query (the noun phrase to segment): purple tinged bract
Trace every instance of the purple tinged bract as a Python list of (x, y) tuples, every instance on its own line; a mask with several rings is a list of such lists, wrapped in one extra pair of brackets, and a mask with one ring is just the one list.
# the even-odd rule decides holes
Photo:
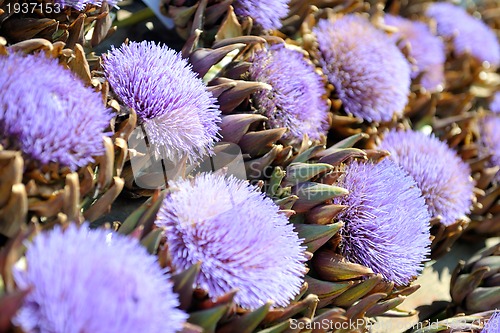
[(474, 184), (470, 175), (471, 171), (468, 165), (445, 143), (433, 136), (429, 136), (417, 131), (402, 131), (392, 130), (385, 135), (378, 148), (391, 152), (390, 158), (403, 168), (407, 173), (413, 177), (424, 196), (432, 217), (441, 217), (441, 223), (447, 226), (452, 224), (469, 213), (472, 203)]
[(364, 17), (352, 14), (333, 20), (321, 19), (313, 30), (317, 38), (319, 49), (319, 60), (325, 74), (334, 86), (346, 112), (368, 121), (385, 122), (391, 120), (394, 115), (401, 116), (408, 101), (408, 96), (410, 92), (410, 66), (402, 53), (391, 39), (384, 33), (376, 28)]
[(446, 58), (444, 43), (440, 38), (432, 34), (428, 26), (421, 22), (412, 21), (401, 17), (387, 14), (385, 17), (385, 24), (396, 27), (398, 31), (392, 35), (395, 41), (401, 40), (399, 45), (403, 47), (406, 43), (410, 44), (410, 56), (416, 60), (416, 67), (412, 69), (411, 77), (414, 79), (421, 75), (420, 83), (422, 87), (429, 91), (436, 91), (444, 82), (444, 65)]
[(281, 29), (282, 25), (281, 19), (287, 16), (289, 9), (288, 4), (290, 0), (235, 0), (233, 3), (234, 11), (238, 16), (251, 17), (256, 24), (265, 30)]
[(430, 217), (421, 192), (417, 187), (414, 180), (409, 176), (392, 161), (385, 159), (378, 164), (357, 162), (350, 163), (345, 170), (345, 175), (340, 178), (338, 185), (350, 191), (347, 196), (333, 199), (334, 203), (349, 206), (337, 217), (346, 224), (341, 231), (343, 237), (340, 246), (343, 254), (349, 261), (363, 265), (382, 275), (386, 279), (400, 286), (408, 284), (416, 276), (421, 272), (423, 263), (430, 252), (429, 248), (430, 244)]
[(166, 197), (156, 220), (156, 225), (165, 229), (166, 239), (173, 266), (178, 270), (183, 270), (201, 261), (201, 270), (197, 282), (200, 287), (208, 291), (210, 297), (217, 298), (234, 289), (239, 290), (235, 297), (235, 302), (245, 308), (256, 309), (270, 300), (274, 302), (274, 306), (287, 306), (298, 293), (302, 285), (305, 271), (305, 247), (301, 246), (301, 241), (286, 216), (279, 212), (279, 208), (256, 187), (245, 181), (229, 176), (203, 173), (192, 179), (175, 181), (170, 185), (171, 193)]
[(320, 75), (316, 73), (313, 65), (307, 61), (301, 52), (289, 48), (282, 44), (275, 44), (256, 53), (250, 68), (250, 75), (253, 80), (269, 84), (273, 88), (269, 90), (262, 90), (254, 95), (254, 100), (259, 111), (268, 117), (270, 128), (277, 128), (284, 127), (290, 129), (283, 137), (293, 142), (300, 142), (306, 133), (312, 140), (320, 140), (327, 132), (329, 127), (328, 118), (328, 105), (325, 100), (326, 90)]
[(103, 66), (108, 80), (115, 93), (125, 105), (135, 110), (148, 138), (150, 144), (158, 156), (175, 161), (187, 157), (190, 162), (198, 161), (202, 157), (213, 152), (214, 143), (218, 140), (217, 133), (219, 129), (220, 111), (212, 94), (207, 91), (207, 87), (192, 69), (190, 64), (178, 53), (168, 47), (145, 41), (139, 43), (133, 42), (123, 45), (118, 49), (113, 48), (104, 58)]
[[(485, 155), (491, 155), (490, 162), (489, 164), (491, 167), (500, 166), (500, 116), (495, 114), (486, 116), (480, 121), (480, 143), (482, 148)], [(500, 183), (500, 171), (496, 173), (495, 180)]]
[(0, 126), (0, 140), (7, 140), (9, 147), (20, 150), (31, 160), (43, 164), (55, 162), (68, 167), (73, 171), (94, 161), (93, 156), (100, 156), (105, 152), (103, 137), (113, 115), (104, 105), (101, 95), (88, 87), (68, 70), (59, 65), (57, 60), (47, 58), (44, 54), (34, 55), (24, 55), (13, 53), (7, 56), (0, 56)]
[(456, 55), (462, 55), (466, 53), (470, 53), (475, 58), (482, 62), (488, 61), (492, 66), (496, 67), (500, 65), (500, 45), (494, 32), (490, 27), (480, 20), (470, 15), (464, 8), (450, 3), (443, 2), (430, 5), (426, 11), (426, 15), (432, 18), (436, 21), (438, 34), (442, 36), (453, 40), (454, 51)]
[(25, 332), (54, 333), (79, 333), (83, 332), (104, 333), (112, 333), (159, 332), (172, 333), (180, 330), (188, 315), (176, 308), (179, 304), (177, 295), (173, 293), (169, 275), (160, 268), (155, 257), (151, 255), (134, 239), (120, 235), (104, 229), (88, 230), (87, 224), (78, 227), (72, 223), (64, 232), (59, 226), (51, 231), (40, 233), (29, 246), (26, 254), (27, 268), (16, 267), (14, 273), (16, 283), (20, 289), (33, 288), (26, 297), (22, 307), (13, 320), (15, 324), (21, 326)]

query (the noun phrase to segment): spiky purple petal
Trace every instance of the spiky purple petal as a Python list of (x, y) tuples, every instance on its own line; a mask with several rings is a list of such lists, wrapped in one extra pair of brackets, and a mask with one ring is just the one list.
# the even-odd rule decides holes
[(180, 54), (167, 47), (144, 41), (139, 43), (133, 42), (123, 45), (118, 49), (113, 48), (104, 58), (103, 66), (108, 80), (113, 90), (126, 105), (136, 111), (148, 137), (150, 144), (158, 155), (174, 161), (187, 156), (190, 162), (199, 160), (202, 156), (212, 153), (214, 143), (217, 139), (218, 125), (220, 121), (220, 109), (215, 105), (216, 100), (208, 90), (202, 80), (192, 71), (191, 66)]
[[(487, 155), (491, 155), (490, 166), (494, 167), (496, 166), (500, 166), (500, 115), (491, 115), (483, 118), (480, 122), (480, 142), (485, 154)], [(500, 183), (500, 172), (496, 173), (495, 180)]]
[(253, 95), (254, 99), (260, 112), (268, 117), (270, 128), (277, 128), (284, 127), (290, 129), (283, 137), (292, 141), (300, 142), (306, 133), (312, 140), (319, 140), (322, 135), (326, 135), (329, 126), (328, 119), (328, 106), (323, 97), (326, 93), (325, 87), (320, 75), (316, 73), (313, 65), (305, 60), (304, 56), (301, 52), (289, 48), (281, 44), (276, 44), (256, 53), (250, 68), (250, 74), (253, 80), (269, 84), (273, 88), (269, 90), (263, 90)]
[(390, 158), (394, 161), (413, 177), (424, 196), (430, 212), (433, 217), (441, 216), (443, 225), (450, 225), (470, 212), (470, 207), (472, 203), (474, 185), (470, 175), (471, 171), (468, 165), (445, 143), (433, 136), (428, 136), (421, 132), (413, 131), (401, 131), (393, 130), (385, 135), (378, 148), (388, 150), (391, 154)]
[(500, 114), (500, 91), (499, 91), (494, 94), (493, 99), (490, 104), (489, 107), (490, 111), (494, 112), (492, 113)]
[(422, 271), (422, 265), (429, 253), (430, 240), (429, 225), (430, 217), (421, 192), (416, 186), (415, 181), (409, 176), (392, 161), (386, 159), (377, 164), (353, 162), (346, 167), (345, 174), (339, 181), (338, 185), (350, 191), (347, 196), (334, 199), (334, 203), (348, 206), (337, 218), (346, 224), (341, 231), (342, 237), (341, 249), (343, 254), (349, 261), (365, 265), (397, 285), (405, 285)]
[(426, 15), (432, 18), (436, 21), (438, 34), (447, 38), (453, 39), (454, 53), (458, 55), (469, 53), (478, 60), (482, 62), (486, 61), (495, 67), (500, 65), (500, 45), (494, 32), (491, 28), (479, 19), (475, 18), (466, 12), (465, 8), (448, 3), (435, 3), (427, 8)]
[(68, 70), (59, 65), (57, 60), (49, 59), (43, 54), (35, 55), (24, 55), (13, 53), (7, 56), (0, 56), (0, 116), (0, 140), (6, 140), (17, 149), (21, 150), (28, 158), (43, 164), (55, 162), (68, 167), (73, 171), (94, 161), (93, 156), (98, 156), (104, 153), (103, 135), (113, 115), (105, 108), (100, 94), (87, 87)]
[(444, 83), (444, 63), (446, 59), (444, 44), (440, 38), (433, 35), (427, 25), (421, 22), (412, 21), (401, 17), (387, 14), (385, 17), (385, 23), (390, 26), (394, 26), (399, 30), (393, 35), (395, 40), (402, 39), (400, 46), (404, 46), (406, 43), (410, 43), (410, 54), (416, 61), (416, 67), (412, 70), (411, 77), (414, 79), (422, 74), (420, 82), (423, 88), (430, 91), (435, 90)]
[(377, 29), (365, 18), (353, 14), (344, 16), (333, 21), (324, 19), (319, 21), (313, 31), (316, 36), (319, 47), (320, 63), (329, 80), (335, 87), (337, 93), (343, 104), (345, 111), (368, 121), (390, 121), (394, 115), (401, 115), (408, 100), (411, 79), (409, 64), (399, 49), (387, 35)]
[(23, 306), (14, 319), (15, 324), (20, 326), (27, 332), (52, 333), (72, 333), (91, 332), (95, 333), (128, 332), (175, 332), (180, 329), (187, 316), (176, 308), (179, 303), (177, 297), (173, 292), (169, 277), (159, 266), (154, 256), (149, 255), (143, 247), (134, 239), (123, 236), (104, 229), (88, 230), (86, 224), (80, 227), (72, 224), (64, 232), (59, 226), (51, 231), (39, 234), (29, 246), (26, 255), (27, 269), (16, 268), (14, 278), (20, 289), (33, 288), (26, 298)]
[(266, 30), (279, 29), (283, 26), (281, 20), (287, 16), (289, 9), (288, 4), (290, 0), (235, 0), (233, 4), (235, 12), (238, 16), (251, 17), (257, 25)]
[(500, 311), (496, 310), (491, 316), (488, 320), (481, 333), (499, 333), (500, 331)]
[(156, 221), (157, 226), (165, 228), (167, 243), (174, 267), (183, 270), (201, 261), (201, 273), (197, 281), (200, 286), (208, 291), (212, 298), (218, 297), (236, 288), (240, 291), (235, 296), (236, 303), (246, 308), (256, 308), (271, 300), (278, 306), (286, 306), (297, 294), (301, 288), (305, 265), (304, 249), (297, 234), (285, 216), (279, 212), (279, 208), (256, 187), (236, 178), (210, 174), (201, 174), (193, 179), (173, 182), (170, 187), (173, 191), (165, 199)]

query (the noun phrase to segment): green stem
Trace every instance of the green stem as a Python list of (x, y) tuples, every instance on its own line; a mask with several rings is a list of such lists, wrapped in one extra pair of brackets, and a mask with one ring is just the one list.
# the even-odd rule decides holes
[(151, 18), (155, 16), (154, 12), (148, 7), (143, 9), (136, 12), (130, 16), (123, 20), (119, 21), (115, 21), (115, 24), (118, 28), (123, 27), (130, 26), (134, 25)]

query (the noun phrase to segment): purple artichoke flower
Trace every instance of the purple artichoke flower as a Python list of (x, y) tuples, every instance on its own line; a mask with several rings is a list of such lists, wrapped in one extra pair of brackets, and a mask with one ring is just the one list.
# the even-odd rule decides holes
[(469, 53), (481, 62), (488, 62), (495, 67), (500, 65), (500, 45), (493, 30), (479, 19), (475, 18), (469, 14), (461, 7), (448, 3), (435, 3), (427, 8), (426, 15), (432, 18), (436, 21), (438, 34), (447, 38), (453, 39), (454, 53), (458, 55)]
[[(62, 8), (71, 7), (75, 9), (80, 11), (84, 9), (88, 4), (96, 6), (101, 7), (104, 1), (102, 0), (54, 0), (54, 4), (59, 4)], [(118, 2), (118, 0), (108, 0), (110, 1), (106, 1), (110, 7), (116, 6)]]
[(394, 115), (401, 115), (407, 103), (410, 90), (410, 66), (402, 53), (390, 38), (385, 34), (377, 29), (365, 18), (353, 14), (344, 16), (334, 21), (322, 19), (313, 30), (316, 36), (319, 47), (320, 63), (330, 82), (335, 86), (337, 93), (343, 104), (345, 111), (365, 120), (378, 122), (391, 120)]
[(289, 9), (288, 4), (290, 0), (235, 0), (233, 3), (234, 11), (238, 16), (251, 17), (256, 24), (265, 30), (281, 29), (282, 25), (281, 19), (287, 16)]
[(250, 68), (250, 73), (253, 80), (269, 84), (273, 88), (269, 90), (262, 90), (253, 96), (259, 109), (269, 120), (270, 127), (275, 128), (285, 127), (289, 129), (284, 138), (296, 142), (300, 142), (306, 133), (312, 140), (320, 140), (321, 136), (326, 134), (329, 128), (328, 117), (328, 106), (323, 96), (327, 93), (320, 75), (316, 73), (313, 65), (305, 60), (304, 56), (301, 52), (288, 48), (281, 44), (275, 44), (268, 49), (257, 52)]
[(168, 47), (145, 41), (140, 43), (134, 42), (122, 45), (119, 49), (112, 49), (104, 58), (103, 66), (108, 80), (116, 95), (129, 107), (135, 110), (143, 126), (149, 141), (156, 154), (170, 160), (179, 160), (186, 156), (190, 162), (196, 161), (206, 154), (211, 154), (219, 128), (217, 124), (220, 120), (220, 112), (215, 99), (185, 59)]
[(102, 229), (88, 230), (86, 224), (80, 227), (72, 224), (64, 232), (59, 226), (48, 232), (39, 234), (28, 248), (26, 255), (27, 269), (17, 267), (14, 272), (16, 284), (22, 289), (33, 288), (25, 299), (22, 307), (14, 319), (14, 324), (21, 326), (25, 332), (56, 333), (70, 333), (91, 332), (98, 333), (121, 332), (175, 332), (180, 329), (187, 316), (180, 310), (176, 308), (179, 304), (177, 295), (173, 293), (169, 277), (159, 266), (154, 256), (149, 255), (146, 251), (136, 240)]
[(481, 333), (496, 333), (500, 332), (500, 311), (496, 310), (491, 316), (488, 320)]
[(447, 226), (452, 224), (458, 219), (469, 213), (472, 202), (474, 185), (470, 175), (471, 171), (468, 165), (445, 143), (433, 136), (428, 136), (423, 133), (414, 131), (401, 131), (393, 130), (386, 134), (378, 148), (388, 150), (391, 154), (390, 158), (403, 168), (407, 173), (413, 177), (424, 196), (430, 212), (433, 217), (442, 217), (441, 222)]
[(349, 261), (364, 265), (397, 285), (405, 285), (421, 272), (422, 265), (430, 251), (430, 227), (429, 223), (430, 217), (421, 192), (417, 187), (414, 180), (409, 176), (392, 161), (386, 159), (377, 164), (353, 162), (346, 167), (345, 174), (339, 181), (339, 185), (350, 191), (348, 196), (334, 199), (334, 203), (349, 206), (337, 217), (346, 224), (341, 231), (343, 238), (340, 246), (343, 254)]
[(490, 104), (489, 107), (491, 112), (492, 111), (494, 113), (500, 114), (500, 91), (499, 91), (494, 94), (493, 99)]
[(279, 212), (279, 208), (256, 187), (236, 178), (204, 173), (191, 180), (181, 180), (172, 183), (170, 187), (173, 191), (166, 198), (156, 220), (157, 226), (165, 228), (167, 243), (174, 267), (183, 270), (201, 261), (201, 271), (197, 283), (208, 292), (212, 298), (220, 297), (235, 288), (239, 290), (235, 297), (236, 303), (245, 308), (255, 309), (270, 300), (277, 306), (286, 306), (298, 293), (302, 285), (306, 259), (304, 254), (305, 248), (301, 246), (301, 241), (286, 217)]
[(416, 61), (416, 67), (412, 70), (411, 77), (414, 79), (421, 75), (420, 82), (423, 88), (430, 91), (434, 91), (440, 87), (444, 82), (444, 65), (446, 57), (444, 44), (440, 38), (433, 35), (427, 25), (421, 22), (412, 21), (398, 16), (385, 15), (385, 24), (396, 27), (399, 31), (392, 35), (395, 41), (402, 40), (402, 47), (407, 43), (411, 45), (410, 54)]
[(101, 95), (85, 85), (69, 71), (60, 66), (56, 60), (49, 59), (44, 55), (23, 55), (14, 53), (7, 56), (0, 56), (0, 123), (0, 140), (7, 140), (9, 146), (22, 151), (29, 159), (44, 164), (55, 162), (68, 167), (73, 171), (94, 161), (93, 156), (98, 156), (104, 153), (103, 132), (108, 126), (112, 115), (104, 106)]
[[(500, 117), (497, 115), (491, 115), (486, 117), (480, 121), (480, 143), (486, 155), (491, 155), (490, 166), (500, 166)], [(496, 173), (495, 180), (500, 183), (500, 172)]]

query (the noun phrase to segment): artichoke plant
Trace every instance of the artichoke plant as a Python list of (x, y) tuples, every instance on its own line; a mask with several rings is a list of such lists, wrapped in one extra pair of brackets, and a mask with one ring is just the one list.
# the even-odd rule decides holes
[[(177, 294), (173, 292), (173, 284), (168, 273), (158, 265), (157, 258), (148, 253), (146, 248), (139, 243), (137, 237), (121, 235), (105, 229), (88, 229), (88, 223), (67, 222), (56, 226), (51, 230), (40, 231), (33, 228), (19, 232), (0, 253), (1, 262), (0, 317), (0, 331), (5, 332), (11, 327), (9, 321), (24, 332), (38, 331), (47, 332), (77, 332), (90, 329), (94, 332), (108, 332), (116, 330), (123, 332), (135, 332), (139, 330), (177, 332), (183, 325), (187, 316), (182, 310), (178, 309), (179, 301)], [(165, 320), (169, 320), (169, 325), (165, 326)], [(73, 311), (78, 307), (80, 311)], [(114, 311), (111, 316), (109, 310)]]
[[(0, 115), (2, 168), (2, 200), (1, 233), (8, 238), (14, 236), (23, 224), (29, 221), (50, 225), (57, 222), (95, 220), (110, 209), (111, 204), (121, 191), (123, 184), (120, 174), (127, 151), (126, 132), (118, 128), (114, 137), (106, 133), (113, 115), (103, 102), (102, 95), (87, 85), (94, 83), (105, 92), (106, 86), (92, 80), (89, 68), (81, 47), (77, 45), (75, 51), (65, 48), (62, 42), (52, 44), (48, 41), (35, 39), (18, 43), (7, 48), (2, 46), (2, 91), (3, 108)], [(32, 65), (45, 70), (44, 75), (31, 73)]]
[[(463, 230), (467, 227), (467, 237), (481, 238), (498, 235), (495, 208), (498, 195), (494, 178), (496, 164), (489, 162), (491, 150), (485, 149), (481, 141), (480, 125), (482, 117), (478, 109), (488, 107), (485, 101), (493, 95), (498, 83), (498, 77), (495, 71), (498, 66), (498, 53), (499, 45), (493, 30), (482, 22), (468, 13), (461, 7), (447, 3), (433, 3), (429, 1), (393, 2), (386, 10), (392, 13), (399, 13), (426, 22), (445, 43), (446, 62), (444, 63), (445, 77), (441, 92), (434, 93), (426, 101), (422, 99), (408, 105), (413, 109), (410, 114), (411, 119), (417, 123), (416, 127), (432, 126), (433, 133), (448, 143), (451, 148), (457, 151), (460, 157), (469, 164), (475, 185), (474, 193), (475, 197), (470, 216), (470, 226), (466, 217), (465, 222), (445, 226), (442, 232), (438, 231), (432, 232), (436, 237), (435, 242), (446, 241), (440, 249), (447, 251), (453, 241), (461, 235)], [(435, 258), (444, 251), (434, 250)], [(391, 22), (386, 19), (386, 24)]]
[(378, 147), (387, 151), (391, 154), (390, 158), (392, 159), (414, 178), (418, 186), (422, 191), (432, 218), (432, 228), (431, 232), (433, 236), (432, 254), (433, 258), (437, 258), (450, 250), (451, 246), (461, 235), (469, 220), (467, 216), (474, 200), (474, 186), (469, 166), (445, 143), (432, 136), (428, 136), (420, 132), (410, 130), (404, 131), (393, 130), (385, 134)]
[[(126, 187), (135, 195), (151, 195), (157, 187), (165, 185), (165, 181), (183, 173), (182, 168), (187, 165), (194, 167), (201, 161), (214, 153), (215, 143), (220, 140), (219, 128), (230, 126), (235, 123), (236, 128), (230, 131), (242, 131), (254, 121), (265, 118), (257, 116), (249, 119), (233, 118), (230, 122), (221, 118), (221, 114), (230, 111), (264, 84), (250, 83), (221, 78), (213, 80), (208, 87), (198, 76), (202, 77), (231, 51), (239, 50), (246, 45), (263, 39), (251, 38), (228, 42), (224, 45), (210, 49), (197, 47), (199, 31), (186, 44), (181, 55), (163, 46), (149, 43), (133, 43), (114, 50), (104, 57), (103, 62), (105, 78), (110, 84), (113, 94), (111, 102), (122, 106), (125, 120), (130, 111), (137, 114), (138, 126), (132, 128), (133, 133), (130, 139), (130, 154), (123, 171)], [(155, 172), (145, 172), (146, 168), (157, 163), (168, 163)], [(277, 141), (285, 131), (281, 129), (270, 134), (271, 140)], [(178, 85), (171, 85), (172, 80), (177, 81)], [(255, 143), (255, 137), (249, 144)]]
[[(408, 52), (407, 56), (413, 60), (411, 76), (413, 85), (418, 85), (420, 92), (436, 92), (443, 88), (444, 84), (444, 75), (445, 51), (444, 44), (440, 38), (434, 35), (430, 28), (424, 22), (414, 21), (395, 15), (386, 14), (384, 17), (384, 23), (388, 26), (397, 29), (391, 36), (395, 39), (401, 49)], [(409, 46), (408, 50), (403, 49)]]
[(320, 68), (328, 84), (328, 95), (332, 108), (332, 126), (328, 137), (337, 141), (357, 133), (365, 133), (370, 136), (363, 146), (374, 149), (376, 139), (387, 129), (393, 128), (400, 123), (407, 123), (409, 118), (416, 121), (432, 114), (434, 110), (438, 91), (442, 89), (444, 54), (442, 43), (425, 24), (408, 20), (384, 13), (379, 5), (370, 6), (353, 1), (348, 4), (343, 4), (332, 1), (317, 1), (319, 9), (304, 2), (299, 5), (310, 8), (309, 13), (297, 34), (292, 34), (300, 45), (306, 50), (316, 66)]
[(450, 292), (454, 306), (452, 310), (456, 312), (461, 312), (470, 313), (486, 311), (500, 308), (500, 300), (498, 296), (500, 292), (500, 243), (493, 246), (482, 250), (465, 262), (460, 262), (455, 269), (452, 275)]
[(452, 148), (456, 149), (461, 158), (469, 164), (474, 181), (476, 201), (473, 206), (470, 216), (470, 223), (464, 236), (469, 239), (481, 239), (500, 235), (500, 231), (498, 223), (498, 201), (500, 190), (498, 183), (498, 163), (496, 162), (497, 150), (494, 145), (496, 132), (494, 129), (498, 120), (498, 116), (486, 111), (473, 111), (454, 119), (435, 121), (435, 133), (445, 139)]
[[(383, 180), (378, 178), (385, 172), (402, 172), (388, 160), (377, 164), (372, 164), (385, 155), (383, 151), (365, 151), (351, 147), (364, 135), (356, 135), (325, 150), (322, 146), (303, 147), (287, 167), (276, 167), (270, 179), (266, 182), (267, 192), (283, 209), (290, 209), (295, 213), (291, 219), (301, 235), (305, 235), (308, 250), (313, 253), (311, 264), (311, 270), (306, 277), (308, 284), (307, 294), (316, 294), (319, 298), (318, 306), (325, 313), (335, 312), (337, 308), (344, 308), (348, 313), (351, 306), (368, 303), (364, 316), (369, 317), (381, 315), (395, 308), (404, 301), (405, 297), (420, 287), (409, 283), (418, 275), (421, 262), (425, 261), (430, 243), (428, 226), (429, 216), (419, 189), (415, 188), (401, 197), (408, 198), (414, 206), (413, 218), (414, 224), (411, 228), (421, 228), (411, 234), (418, 235), (419, 243), (413, 244), (412, 251), (402, 261), (408, 264), (400, 266), (403, 271), (380, 263), (385, 261), (381, 258), (396, 250), (397, 245), (391, 245), (382, 241), (390, 236), (381, 228), (371, 224), (370, 219), (383, 211), (391, 210), (387, 207), (377, 210), (378, 205), (384, 205), (384, 201), (373, 202), (374, 212), (358, 213), (363, 207), (358, 207), (359, 201), (366, 193), (363, 183), (373, 177), (375, 191)], [(405, 178), (402, 174), (401, 184), (393, 186), (406, 189), (405, 185), (413, 182), (409, 177)], [(395, 223), (392, 217), (383, 213), (378, 218), (387, 220), (388, 225)], [(358, 159), (362, 160), (368, 157), (372, 162), (357, 162), (352, 160)], [(369, 219), (365, 222), (357, 220), (357, 216)], [(402, 232), (400, 242), (405, 243), (405, 238)], [(307, 235), (315, 236), (309, 243)], [(374, 246), (363, 247), (365, 242)], [(366, 206), (371, 207), (367, 200)]]
[[(139, 330), (175, 332), (181, 328), (186, 316), (181, 310), (177, 309), (179, 303), (167, 274), (159, 267), (155, 257), (147, 253), (146, 249), (135, 239), (112, 233), (104, 229), (87, 230), (88, 224), (78, 226), (74, 223), (67, 226), (64, 231), (58, 226), (52, 230), (38, 234), (28, 246), (25, 257), (26, 268), (14, 267), (13, 276), (17, 287), (21, 290), (33, 289), (26, 297), (23, 306), (13, 319), (13, 323), (25, 331), (46, 330), (61, 332), (78, 332), (84, 330), (90, 330), (94, 332), (107, 332), (114, 330), (125, 332), (135, 332)], [(101, 309), (112, 310), (112, 316)], [(76, 307), (81, 307), (83, 311), (72, 311)], [(58, 256), (58, 260), (52, 260), (52, 256)], [(163, 326), (165, 321), (169, 323), (168, 327)], [(119, 279), (125, 280), (122, 284)]]
[[(444, 64), (444, 83), (437, 92), (430, 94), (421, 90), (419, 85), (415, 86), (410, 97), (410, 102), (407, 107), (409, 117), (421, 125), (430, 124), (432, 117), (436, 116), (439, 121), (437, 125), (439, 131), (443, 124), (453, 125), (448, 135), (456, 135), (457, 127), (461, 127), (461, 117), (470, 118), (464, 115), (471, 107), (477, 97), (482, 98), (489, 94), (486, 89), (493, 89), (497, 83), (495, 71), (498, 66), (498, 43), (492, 25), (488, 26), (478, 19), (478, 13), (471, 10), (467, 11), (462, 7), (448, 3), (441, 4), (426, 0), (417, 1), (398, 1), (386, 2), (385, 11), (393, 15), (400, 15), (407, 18), (411, 18), (417, 25), (426, 24), (431, 32), (444, 42), (444, 49), (446, 60)], [(407, 39), (411, 49), (406, 51), (412, 59), (413, 64), (419, 66), (419, 63), (428, 62), (417, 53), (419, 48), (416, 41), (411, 36)], [(424, 55), (431, 57), (435, 60), (442, 57), (440, 50), (430, 47), (425, 49)], [(386, 15), (385, 23), (401, 29), (403, 23), (392, 24)], [(407, 27), (403, 25), (403, 30), (396, 33), (404, 36), (408, 32)], [(422, 42), (428, 38), (420, 34), (418, 41)], [(470, 9), (476, 6), (471, 2), (466, 2)], [(434, 69), (433, 74), (438, 75), (440, 71)], [(428, 42), (423, 45), (433, 45), (435, 42)], [(421, 80), (418, 78), (413, 82)], [(483, 47), (487, 45), (492, 47)]]
[[(454, 56), (459, 56), (468, 53), (476, 60), (480, 63), (486, 62), (491, 66), (497, 68), (500, 64), (500, 51), (498, 47), (484, 48), (483, 45), (489, 45), (498, 46), (498, 42), (495, 35), (494, 31), (490, 28), (482, 21), (472, 16), (464, 9), (458, 6), (448, 3), (438, 3), (429, 5), (425, 14), (437, 22), (437, 31), (439, 35), (452, 40)], [(459, 20), (462, 23), (458, 24)]]
[[(320, 11), (318, 15), (311, 15), (311, 19), (305, 22), (302, 31), (303, 46), (308, 52), (313, 61), (322, 71), (329, 85), (329, 97), (331, 101), (333, 114), (330, 136), (337, 141), (357, 133), (363, 132), (371, 135), (366, 146), (372, 148), (374, 140), (383, 129), (394, 126), (401, 118), (408, 100), (410, 84), (410, 67), (405, 57), (385, 32), (381, 31), (360, 13), (343, 15)], [(387, 65), (381, 72), (380, 61), (387, 61)], [(374, 82), (378, 83), (374, 86), (369, 86)], [(387, 70), (395, 72), (387, 74)], [(360, 43), (359, 38), (366, 42)]]
[[(136, 183), (145, 184), (150, 183), (149, 189), (162, 185), (163, 177), (158, 182), (152, 178), (159, 175), (148, 173), (143, 176), (149, 179), (143, 179), (137, 170), (133, 171), (134, 165), (138, 170), (137, 164), (144, 164), (151, 160), (155, 161), (164, 160), (178, 165), (182, 160), (193, 163), (198, 161), (205, 155), (212, 153), (220, 120), (220, 110), (215, 104), (215, 99), (181, 56), (174, 51), (153, 43), (142, 42), (129, 44), (113, 50), (103, 58), (104, 73), (116, 98), (123, 107), (125, 114), (137, 113), (138, 125), (133, 131), (130, 142), (141, 143), (134, 136), (146, 137), (148, 147), (131, 146), (132, 152), (124, 170), (125, 182), (128, 189), (140, 188)], [(172, 80), (178, 84), (172, 85)]]
[(498, 116), (486, 116), (480, 120), (479, 126), (479, 131), (482, 138), (476, 143), (479, 147), (479, 155), (470, 161), (477, 161), (484, 168), (476, 171), (477, 182), (481, 191), (478, 195), (478, 205), (472, 213), (471, 217), (473, 222), (471, 226), (469, 234), (483, 238), (491, 236), (496, 236), (500, 235), (500, 227), (498, 221), (500, 217), (499, 212), (499, 205), (500, 189), (498, 167), (498, 147), (496, 146), (498, 141), (494, 136), (498, 136), (497, 130), (500, 125)]
[[(173, 187), (162, 193), (157, 192), (145, 204), (129, 216), (118, 228), (118, 233), (135, 235), (150, 252), (157, 254), (161, 266), (169, 269), (173, 274), (174, 291), (179, 294), (180, 308), (188, 313), (189, 317), (183, 329), (188, 332), (231, 332), (242, 330), (249, 332), (286, 332), (289, 328), (291, 319), (306, 322), (312, 322), (319, 298), (314, 295), (303, 295), (308, 285), (301, 280), (305, 270), (304, 261), (307, 255), (299, 241), (298, 235), (286, 221), (285, 212), (280, 212), (270, 199), (264, 197), (257, 188), (242, 181), (220, 175), (203, 174), (191, 180), (178, 180)], [(229, 223), (224, 231), (216, 229), (217, 224), (233, 220), (252, 222), (248, 226), (242, 225), (235, 226), (248, 229), (244, 234), (259, 233), (258, 229), (252, 231), (252, 223), (260, 223), (290, 251), (295, 254), (290, 268), (286, 267), (285, 251), (276, 246), (277, 256), (270, 262), (254, 266), (244, 255), (228, 255), (242, 249), (242, 254), (253, 249), (257, 252), (254, 263), (265, 260), (264, 256), (275, 256), (274, 252), (267, 253), (262, 250), (274, 245), (267, 240), (254, 238), (258, 243), (247, 242), (241, 243), (239, 248), (227, 247), (227, 253), (218, 250), (228, 239), (216, 234), (234, 234), (242, 229), (233, 229)], [(187, 223), (193, 210), (188, 208), (192, 204), (196, 204), (188, 194), (195, 189), (201, 195), (213, 189), (205, 185), (215, 185), (217, 190), (212, 195), (212, 203), (216, 201), (217, 208), (209, 218), (197, 224)], [(250, 201), (248, 209), (258, 207), (263, 210), (256, 210), (251, 214), (272, 215), (272, 225), (282, 225), (278, 230), (264, 225), (262, 220), (254, 220), (252, 215), (242, 214), (236, 209), (229, 208), (234, 204), (240, 205), (243, 198)], [(255, 280), (259, 275), (281, 285), (281, 288), (270, 288), (261, 285)], [(272, 279), (275, 273), (281, 275), (285, 280)], [(249, 273), (233, 275), (246, 267)], [(283, 306), (268, 301), (266, 295)], [(200, 242), (200, 248), (189, 242)], [(340, 308), (336, 315), (346, 314)], [(178, 214), (174, 220), (170, 219), (171, 214)], [(261, 275), (266, 272), (272, 272), (266, 277)], [(225, 278), (220, 277), (219, 272), (226, 274)], [(205, 243), (210, 238), (214, 243)], [(265, 293), (256, 292), (253, 287)], [(177, 256), (185, 252), (185, 257)], [(207, 201), (206, 208), (211, 204)]]

